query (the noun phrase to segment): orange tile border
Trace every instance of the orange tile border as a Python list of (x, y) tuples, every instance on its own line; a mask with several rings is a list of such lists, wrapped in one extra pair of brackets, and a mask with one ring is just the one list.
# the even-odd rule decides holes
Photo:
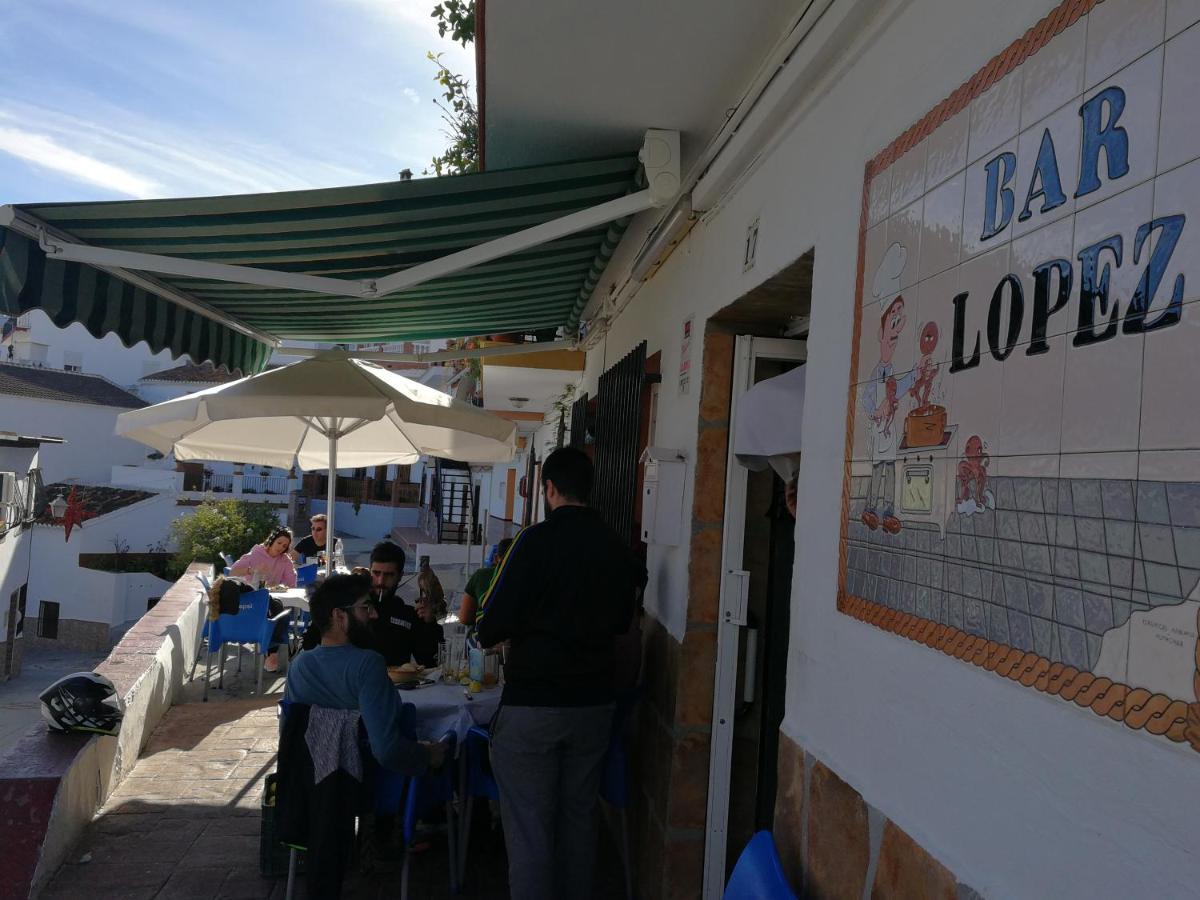
[(1164, 736), (1175, 742), (1193, 742), (1189, 730), (1189, 704), (1140, 688), (1134, 688), (1047, 658), (980, 637), (854, 596), (843, 594), (838, 603), (838, 610), (859, 620), (930, 647), (1042, 692), (1057, 696), (1134, 729), (1144, 729), (1152, 734)]

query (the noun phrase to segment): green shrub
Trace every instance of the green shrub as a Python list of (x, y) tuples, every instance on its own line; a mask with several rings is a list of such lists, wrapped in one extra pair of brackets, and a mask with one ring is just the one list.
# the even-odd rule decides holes
[(181, 516), (171, 524), (172, 537), (178, 548), (173, 561), (174, 578), (178, 578), (192, 562), (206, 562), (222, 567), (221, 551), (236, 559), (247, 552), (254, 544), (264, 541), (281, 523), (271, 505), (234, 500), (220, 500), (203, 502), (192, 515)]

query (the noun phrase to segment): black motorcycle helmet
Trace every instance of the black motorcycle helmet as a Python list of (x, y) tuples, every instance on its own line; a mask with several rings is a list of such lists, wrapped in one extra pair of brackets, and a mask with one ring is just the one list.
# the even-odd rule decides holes
[(42, 716), (48, 723), (50, 730), (64, 733), (79, 732), (114, 735), (118, 733), (123, 715), (120, 701), (113, 683), (103, 676), (92, 672), (79, 672), (65, 676), (54, 683), (40, 694)]

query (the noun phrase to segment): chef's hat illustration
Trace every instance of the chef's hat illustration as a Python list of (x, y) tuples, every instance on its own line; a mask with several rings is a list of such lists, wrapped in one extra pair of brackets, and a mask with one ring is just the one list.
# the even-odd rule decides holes
[(878, 266), (873, 280), (872, 293), (876, 301), (883, 307), (883, 303), (901, 290), (901, 277), (904, 270), (907, 258), (907, 251), (903, 244), (894, 241), (888, 248)]

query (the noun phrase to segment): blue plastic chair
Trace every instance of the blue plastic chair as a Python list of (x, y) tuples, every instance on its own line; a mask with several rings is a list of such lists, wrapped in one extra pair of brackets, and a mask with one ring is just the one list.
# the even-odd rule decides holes
[(625, 726), (640, 696), (640, 688), (636, 688), (617, 698), (610, 742), (604, 764), (599, 797), (619, 812), (619, 837), (627, 898), (633, 899), (633, 875), (628, 823), (628, 811), (630, 804), (630, 784), (628, 756), (625, 740)]
[(417, 824), (438, 809), (444, 809), (446, 818), (446, 830), (448, 845), (450, 892), (457, 893), (459, 889), (456, 843), (457, 824), (455, 820), (453, 767), (450, 763), (456, 756), (457, 734), (450, 730), (440, 739), (446, 746), (446, 763), (439, 772), (430, 772), (418, 777), (409, 778), (405, 797), (403, 827), (404, 858), (401, 876), (401, 900), (407, 900), (412, 845), (418, 831)]
[(219, 687), (223, 687), (223, 674), (225, 659), (225, 644), (235, 644), (239, 646), (246, 644), (253, 645), (257, 666), (257, 690), (261, 695), (262, 689), (263, 659), (269, 646), (276, 623), (290, 618), (292, 610), (287, 608), (273, 618), (268, 616), (269, 592), (264, 589), (256, 591), (243, 593), (239, 599), (239, 612), (235, 615), (221, 615), (214, 621), (209, 621), (208, 648), (208, 662), (203, 700), (206, 702), (211, 679), (212, 657), (214, 652), (219, 653)]
[(785, 877), (771, 832), (764, 830), (754, 835), (740, 855), (723, 894), (723, 900), (797, 900)]
[(458, 862), (459, 884), (464, 882), (474, 802), (476, 798), (499, 801), (498, 785), (493, 775), (484, 764), (489, 754), (490, 736), (487, 730), (478, 726), (472, 726), (463, 745), (464, 763), (464, 778), (460, 790), (460, 799), (463, 804), (464, 813), (459, 836), (460, 857)]
[(315, 582), (317, 575), (318, 564), (315, 562), (300, 566), (296, 569), (297, 581), (297, 586), (302, 587)]

